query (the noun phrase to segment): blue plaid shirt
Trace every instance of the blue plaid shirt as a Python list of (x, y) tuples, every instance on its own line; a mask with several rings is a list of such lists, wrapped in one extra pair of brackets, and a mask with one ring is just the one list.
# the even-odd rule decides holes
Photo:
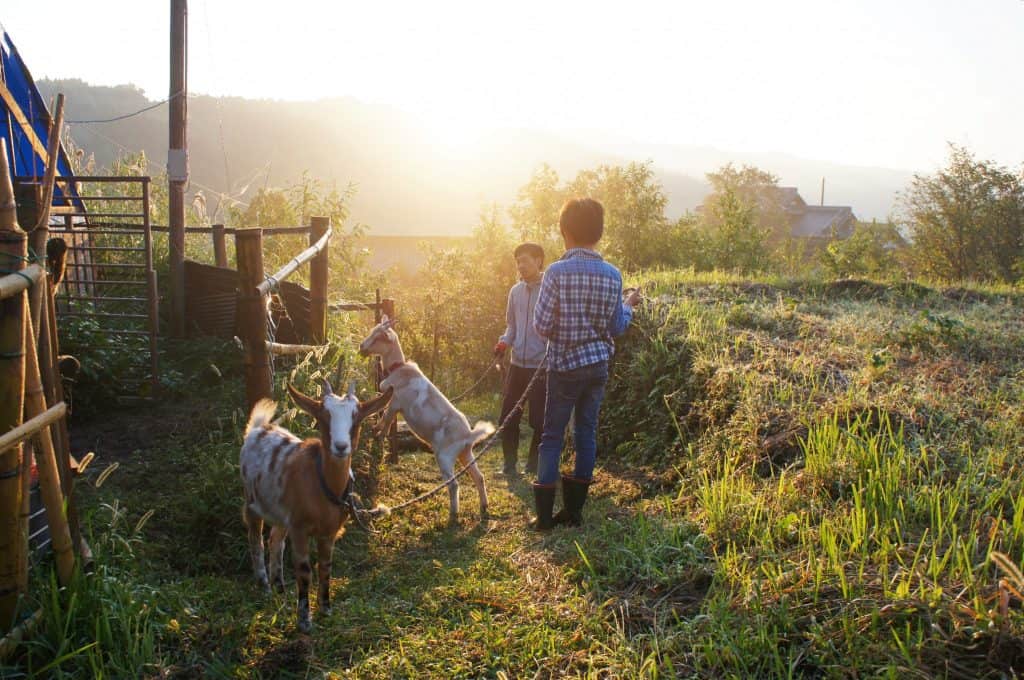
[(548, 340), (548, 369), (556, 371), (567, 371), (609, 360), (614, 352), (613, 337), (620, 335), (627, 329), (632, 317), (632, 308), (622, 303), (622, 280), (620, 272), (595, 252), (584, 248), (574, 248), (567, 251), (560, 260), (552, 264), (546, 271), (534, 312), (534, 328), (540, 336)]

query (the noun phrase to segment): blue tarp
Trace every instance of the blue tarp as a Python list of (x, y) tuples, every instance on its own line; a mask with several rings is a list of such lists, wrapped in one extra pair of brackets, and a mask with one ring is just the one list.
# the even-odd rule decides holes
[[(0, 98), (0, 135), (5, 141), (12, 176), (41, 177), (45, 172), (47, 144), (52, 117), (29, 72), (7, 32), (0, 26), (2, 37), (0, 44), (0, 82), (5, 90)], [(65, 150), (60, 146), (57, 170), (58, 176), (66, 178), (74, 177)], [(64, 187), (58, 184), (54, 192), (55, 202), (62, 202), (65, 197)], [(70, 195), (75, 195), (72, 187)]]

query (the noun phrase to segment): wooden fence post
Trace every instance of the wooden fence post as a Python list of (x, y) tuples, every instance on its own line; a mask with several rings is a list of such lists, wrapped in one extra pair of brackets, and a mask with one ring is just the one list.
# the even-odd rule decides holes
[[(20, 583), (19, 570), (21, 551), (27, 550), (27, 536), (22, 535), (20, 517), (22, 502), (21, 458), (22, 446), (15, 446), (0, 452), (0, 631), (6, 632), (12, 624), (19, 596), (27, 584)], [(0, 432), (6, 432), (21, 424), (24, 406), (25, 355), (24, 340), (27, 296), (23, 291), (0, 301)], [(0, 143), (0, 271), (14, 271), (24, 269), (27, 252), (27, 235), (18, 226), (13, 188), (8, 172), (8, 158), (5, 144)]]
[(264, 297), (257, 288), (264, 279), (262, 248), (262, 229), (237, 229), (235, 237), (239, 281), (238, 320), (237, 325), (244, 344), (246, 371), (246, 394), (248, 406), (250, 410), (259, 399), (272, 397), (273, 389), (270, 359), (266, 344), (267, 338), (267, 310)]
[(226, 247), (225, 228), (223, 224), (212, 224), (212, 236), (215, 261), (216, 267), (227, 268), (228, 266)]
[[(328, 279), (328, 243), (323, 248), (310, 262), (310, 332), (312, 344), (326, 344)], [(312, 217), (308, 244), (313, 245), (322, 238), (331, 225), (329, 217)]]
[[(388, 463), (397, 463), (398, 459), (397, 446), (397, 419), (391, 426), (386, 435), (388, 439), (389, 455), (387, 459)], [(395, 305), (394, 299), (388, 298), (384, 298), (380, 300), (380, 311), (382, 315), (387, 315), (390, 320), (396, 318)], [(379, 289), (378, 291), (378, 299), (379, 297)]]

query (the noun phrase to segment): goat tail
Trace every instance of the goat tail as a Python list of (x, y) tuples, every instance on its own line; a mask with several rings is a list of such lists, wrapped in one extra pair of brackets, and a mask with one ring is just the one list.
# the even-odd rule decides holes
[(495, 426), (490, 422), (486, 421), (478, 421), (470, 433), (470, 443), (475, 444), (494, 433), (496, 430)]
[(276, 402), (265, 398), (259, 400), (253, 407), (245, 432), (247, 434), (256, 429), (270, 424), (275, 414), (277, 406)]

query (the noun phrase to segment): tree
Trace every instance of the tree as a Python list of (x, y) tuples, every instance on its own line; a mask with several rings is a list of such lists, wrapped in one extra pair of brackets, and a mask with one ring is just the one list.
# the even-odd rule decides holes
[(912, 238), (911, 259), (919, 273), (946, 279), (990, 279), (1015, 280), (1019, 274), (1017, 267), (1024, 253), (1024, 179), (989, 161), (979, 161), (966, 148), (950, 143), (949, 164), (934, 175), (915, 175), (909, 187), (899, 198), (898, 217)]
[(517, 202), (509, 210), (513, 229), (522, 239), (540, 242), (551, 255), (561, 249), (561, 238), (558, 223), (560, 209), (566, 200), (573, 197), (590, 197), (601, 201), (605, 209), (605, 231), (602, 248), (618, 265), (628, 270), (677, 263), (680, 257), (678, 238), (679, 232), (665, 217), (666, 197), (648, 161), (623, 166), (601, 165), (596, 168), (582, 171), (569, 183), (560, 185), (557, 173), (547, 165), (542, 166), (519, 192)]
[(887, 223), (873, 223), (858, 223), (849, 238), (831, 240), (821, 254), (821, 261), (825, 269), (833, 276), (840, 278), (859, 276), (881, 277), (891, 274), (896, 268), (896, 251), (905, 246), (905, 242), (894, 225)]
[(557, 172), (547, 164), (543, 164), (519, 191), (517, 203), (513, 204), (509, 210), (513, 229), (523, 241), (532, 241), (543, 244), (556, 243), (560, 240), (558, 220), (560, 210), (567, 197), (567, 188), (559, 185), (560, 180)]
[(736, 189), (725, 184), (705, 206), (702, 229), (704, 238), (703, 253), (710, 268), (747, 273), (764, 270), (769, 266), (766, 244), (769, 230), (758, 225), (756, 208), (740, 196)]
[(762, 230), (767, 230), (772, 242), (777, 243), (790, 235), (790, 226), (783, 202), (783, 195), (778, 186), (778, 177), (768, 172), (755, 167), (745, 165), (738, 171), (730, 162), (715, 172), (705, 175), (713, 190), (703, 203), (705, 214), (713, 215), (722, 196), (728, 193), (743, 206), (751, 211), (753, 219)]
[(625, 166), (602, 165), (595, 169), (580, 172), (568, 188), (568, 193), (574, 196), (587, 196), (599, 200), (605, 207), (605, 252), (627, 271), (662, 264), (673, 264), (678, 256), (676, 245), (672, 242), (665, 213), (667, 199), (649, 161), (644, 163), (630, 163)]

